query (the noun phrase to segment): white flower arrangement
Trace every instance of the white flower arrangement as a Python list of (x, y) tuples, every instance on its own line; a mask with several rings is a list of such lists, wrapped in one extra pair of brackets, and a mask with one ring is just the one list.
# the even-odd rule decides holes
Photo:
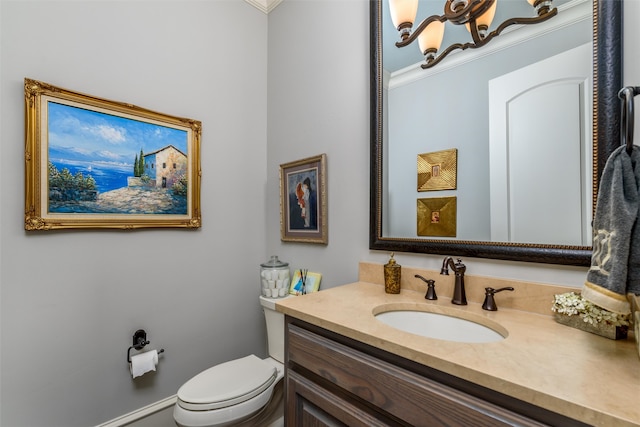
[(625, 315), (612, 312), (595, 305), (581, 297), (581, 295), (574, 292), (567, 293), (556, 295), (552, 309), (553, 312), (569, 316), (579, 315), (585, 323), (593, 325), (603, 323), (618, 327), (629, 327), (629, 314)]

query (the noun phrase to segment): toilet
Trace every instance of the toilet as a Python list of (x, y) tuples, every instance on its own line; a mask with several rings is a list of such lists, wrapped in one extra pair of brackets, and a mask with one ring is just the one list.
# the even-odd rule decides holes
[(174, 420), (179, 427), (220, 427), (227, 426), (258, 425), (275, 427), (284, 425), (284, 417), (282, 384), (284, 375), (284, 315), (275, 310), (275, 299), (260, 296), (260, 301), (266, 319), (269, 357), (264, 359), (251, 355), (219, 364), (198, 374), (186, 382), (177, 392), (177, 400), (174, 410)]

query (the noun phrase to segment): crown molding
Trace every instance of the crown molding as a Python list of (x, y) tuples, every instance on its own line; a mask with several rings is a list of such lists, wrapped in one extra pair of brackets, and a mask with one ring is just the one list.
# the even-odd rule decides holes
[(280, 4), (283, 0), (245, 0), (246, 2), (267, 14), (273, 10), (276, 6)]

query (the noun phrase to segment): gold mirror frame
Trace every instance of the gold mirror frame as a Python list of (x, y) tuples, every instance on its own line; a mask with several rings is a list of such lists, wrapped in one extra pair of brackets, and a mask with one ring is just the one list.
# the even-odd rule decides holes
[[(573, 246), (495, 242), (465, 241), (388, 237), (383, 236), (383, 150), (382, 45), (381, 0), (370, 0), (370, 70), (371, 74), (370, 109), (371, 118), (370, 185), (370, 225), (369, 248), (375, 250), (436, 254), (568, 265), (589, 266), (591, 257), (591, 246)], [(599, 177), (610, 154), (620, 143), (620, 116), (621, 106), (617, 94), (622, 85), (622, 15), (623, 1), (593, 0), (593, 151), (593, 204), (595, 208)]]

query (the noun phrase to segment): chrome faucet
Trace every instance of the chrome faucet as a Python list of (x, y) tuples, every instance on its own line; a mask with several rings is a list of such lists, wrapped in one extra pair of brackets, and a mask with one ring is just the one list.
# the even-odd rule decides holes
[(440, 274), (443, 275), (449, 275), (449, 267), (455, 272), (455, 281), (454, 292), (452, 300), (452, 304), (461, 305), (467, 305), (464, 281), (464, 274), (466, 270), (466, 266), (462, 262), (462, 260), (458, 258), (455, 264), (452, 258), (448, 256), (444, 258)]

